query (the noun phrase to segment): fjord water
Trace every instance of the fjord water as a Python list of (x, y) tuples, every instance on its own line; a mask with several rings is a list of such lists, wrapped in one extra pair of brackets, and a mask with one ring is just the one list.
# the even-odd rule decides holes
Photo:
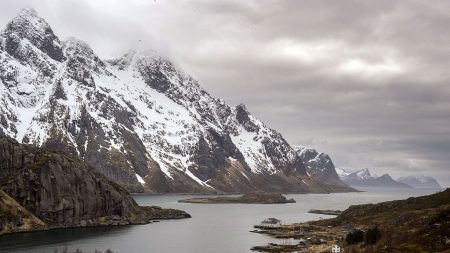
[(399, 189), (377, 188), (360, 188), (363, 192), (327, 194), (293, 194), (286, 197), (295, 199), (297, 203), (276, 205), (238, 204), (199, 204), (177, 203), (178, 200), (193, 197), (186, 195), (141, 196), (135, 196), (136, 201), (141, 205), (153, 205), (184, 210), (192, 215), (192, 219), (162, 221), (154, 224), (117, 227), (87, 228), (70, 229), (0, 236), (0, 252), (19, 253), (17, 252), (49, 253), (63, 250), (66, 246), (69, 250), (80, 249), (84, 252), (104, 251), (109, 248), (116, 253), (134, 253), (151, 252), (164, 253), (168, 252), (205, 253), (214, 252), (218, 253), (243, 252), (250, 252), (251, 246), (262, 245), (276, 240), (264, 235), (249, 232), (253, 226), (269, 216), (281, 219), (283, 223), (300, 222), (328, 217), (330, 216), (306, 213), (311, 209), (338, 209), (343, 210), (351, 205), (365, 203), (373, 203), (430, 194), (440, 191), (435, 189)]

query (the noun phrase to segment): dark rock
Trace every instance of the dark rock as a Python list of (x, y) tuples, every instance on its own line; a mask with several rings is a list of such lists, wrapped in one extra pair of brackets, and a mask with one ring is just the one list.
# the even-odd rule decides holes
[(49, 227), (61, 227), (88, 226), (87, 220), (92, 220), (92, 225), (106, 225), (110, 224), (117, 225), (141, 223), (148, 222), (153, 219), (189, 217), (184, 211), (160, 209), (156, 211), (149, 207), (140, 207), (124, 188), (110, 181), (106, 177), (90, 168), (75, 157), (63, 153), (20, 144), (9, 138), (0, 138), (0, 187), (20, 205), (44, 222)]

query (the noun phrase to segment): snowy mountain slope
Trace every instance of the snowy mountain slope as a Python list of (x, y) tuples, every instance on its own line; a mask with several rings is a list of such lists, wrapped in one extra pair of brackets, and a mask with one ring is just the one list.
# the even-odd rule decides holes
[(340, 169), (340, 176), (341, 180), (351, 186), (358, 187), (391, 187), (410, 188), (410, 186), (395, 180), (388, 174), (384, 174), (379, 177), (371, 175), (369, 170), (367, 168), (365, 169), (350, 173), (350, 172)]
[(294, 148), (299, 156), (304, 162), (306, 166), (306, 170), (309, 175), (318, 180), (332, 184), (344, 186), (348, 186), (343, 182), (342, 182), (337, 172), (334, 164), (331, 159), (328, 155), (324, 153), (320, 153), (315, 149), (296, 146)]
[(440, 185), (437, 181), (437, 180), (432, 177), (428, 176), (418, 175), (420, 176), (411, 176), (401, 177), (396, 180), (400, 182), (408, 185), (415, 188), (428, 188), (439, 189), (443, 188)]
[(106, 61), (100, 59), (86, 42), (73, 38), (61, 42), (48, 25), (33, 9), (24, 9), (6, 27), (0, 34), (0, 135), (12, 136), (21, 142), (57, 149), (62, 149), (77, 155), (99, 171), (131, 191), (164, 192), (245, 192), (258, 190), (300, 192), (325, 192), (350, 190), (344, 185), (324, 182), (308, 175), (303, 160), (279, 133), (269, 128), (249, 113), (243, 104), (233, 108), (226, 105), (224, 101), (211, 97), (193, 78), (179, 70), (171, 62), (152, 51), (131, 51), (117, 59)]
[(348, 170), (341, 168), (336, 168), (336, 170), (335, 168), (336, 172), (341, 179), (347, 176), (353, 172), (346, 171)]

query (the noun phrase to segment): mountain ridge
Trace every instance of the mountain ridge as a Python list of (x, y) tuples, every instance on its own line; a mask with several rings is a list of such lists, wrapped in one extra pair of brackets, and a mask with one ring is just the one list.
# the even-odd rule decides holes
[(369, 169), (365, 169), (360, 170), (353, 172), (349, 172), (343, 169), (338, 169), (339, 176), (341, 180), (351, 186), (358, 187), (384, 187), (405, 188), (411, 188), (411, 186), (395, 180), (390, 175), (386, 173), (380, 176), (371, 176)]
[(212, 193), (217, 192), (251, 192), (257, 190), (284, 192), (318, 192), (347, 191), (351, 189), (345, 185), (319, 181), (307, 174), (304, 161), (280, 134), (257, 119), (242, 104), (232, 108), (222, 100), (214, 98), (200, 86), (196, 80), (177, 68), (169, 61), (153, 51), (130, 51), (121, 57), (111, 60), (101, 60), (87, 43), (75, 38), (60, 41), (45, 20), (39, 17), (35, 11), (25, 8), (7, 26), (0, 36), (0, 92), (0, 134), (16, 138), (21, 142), (65, 151), (78, 156), (106, 176), (133, 192), (175, 193), (180, 192)]
[(401, 177), (396, 180), (415, 188), (431, 188), (442, 189), (442, 187), (437, 181), (437, 180), (432, 177), (428, 176), (421, 175), (417, 176), (411, 176)]

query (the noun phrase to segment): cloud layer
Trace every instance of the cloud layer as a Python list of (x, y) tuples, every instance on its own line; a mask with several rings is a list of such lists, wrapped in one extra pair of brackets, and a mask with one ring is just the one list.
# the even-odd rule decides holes
[(0, 2), (0, 25), (4, 26), (23, 6), (32, 6), (49, 22), (61, 38), (75, 36), (88, 42), (99, 55), (105, 58), (115, 57), (131, 48), (148, 47), (160, 51), (198, 79), (213, 95), (225, 99), (231, 104), (245, 103), (250, 111), (269, 125), (282, 133), (291, 144), (315, 147), (331, 155), (337, 166), (349, 168), (369, 168), (378, 175), (387, 172), (395, 177), (406, 174), (427, 174), (435, 177), (444, 185), (450, 185), (450, 34), (448, 30), (450, 23), (450, 1), (391, 1), (329, 0), (277, 1), (273, 0), (231, 1), (184, 0), (82, 1), (76, 0), (56, 1), (8, 0)]

